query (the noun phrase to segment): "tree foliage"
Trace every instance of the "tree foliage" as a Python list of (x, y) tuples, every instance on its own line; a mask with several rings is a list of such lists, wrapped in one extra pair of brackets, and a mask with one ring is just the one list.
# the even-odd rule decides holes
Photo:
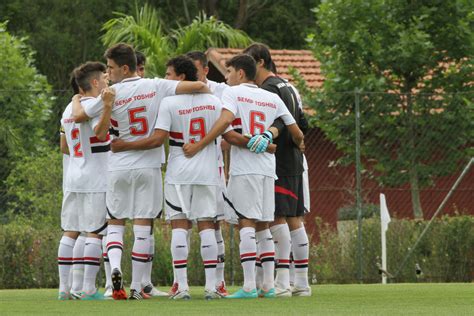
[(166, 68), (165, 64), (169, 58), (193, 50), (204, 50), (210, 47), (243, 47), (247, 45), (251, 42), (250, 38), (244, 33), (229, 26), (213, 17), (208, 17), (204, 14), (199, 15), (193, 20), (191, 24), (172, 30), (167, 31), (160, 18), (160, 12), (148, 5), (139, 8), (137, 7), (133, 16), (120, 13), (116, 13), (117, 17), (106, 22), (103, 27), (105, 33), (102, 37), (103, 42), (107, 46), (120, 42), (124, 42), (132, 44), (135, 48), (145, 53), (148, 60), (147, 70), (150, 75), (154, 76), (158, 75), (163, 76), (165, 72)]
[(355, 102), (359, 102), (361, 109), (361, 127), (362, 153), (367, 171), (384, 185), (397, 186), (407, 183), (411, 185), (413, 210), (416, 217), (423, 216), (418, 192), (420, 188), (431, 184), (433, 177), (450, 174), (468, 157), (466, 153), (473, 138), (474, 66), (473, 62), (474, 44), (474, 2), (465, 0), (428, 2), (418, 1), (377, 0), (371, 1), (337, 0), (324, 2), (315, 11), (317, 23), (313, 33), (309, 37), (317, 57), (321, 62), (325, 80), (322, 92), (314, 103), (318, 114), (318, 124), (348, 157), (353, 157), (355, 146)]

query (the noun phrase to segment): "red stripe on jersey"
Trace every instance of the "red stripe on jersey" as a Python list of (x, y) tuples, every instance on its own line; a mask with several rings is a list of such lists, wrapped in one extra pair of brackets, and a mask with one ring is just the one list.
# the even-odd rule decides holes
[(146, 258), (150, 257), (149, 256), (149, 254), (144, 254), (133, 252), (132, 251), (132, 256)]
[(118, 122), (116, 120), (112, 119), (110, 119), (111, 125), (115, 127), (118, 127)]
[(110, 134), (107, 133), (106, 139), (102, 141), (103, 140), (99, 140), (96, 136), (92, 137), (90, 137), (90, 143), (93, 144), (97, 143), (101, 143), (105, 142), (110, 141)]
[(241, 118), (237, 118), (233, 120), (232, 124), (233, 126), (238, 125), (242, 125)]
[(269, 252), (265, 253), (262, 253), (260, 256), (260, 258), (265, 257), (273, 256), (276, 254), (273, 252)]
[(278, 193), (290, 196), (295, 199), (298, 200), (298, 197), (291, 191), (280, 186), (275, 185), (275, 193)]
[(309, 261), (308, 259), (305, 259), (301, 260), (294, 260), (294, 263), (297, 264), (304, 264), (309, 262)]
[(277, 260), (279, 264), (280, 263), (285, 264), (285, 263), (289, 264), (290, 262), (290, 260), (283, 259), (279, 259)]
[(123, 244), (119, 242), (109, 242), (109, 244), (108, 242), (106, 246), (107, 248), (112, 245), (116, 245), (123, 246)]
[(183, 133), (170, 131), (169, 134), (171, 138), (180, 139), (184, 139), (183, 137)]
[(241, 259), (247, 257), (255, 257), (256, 255), (256, 253), (243, 253), (245, 254), (241, 254), (240, 257)]
[(98, 263), (100, 260), (100, 258), (92, 257), (84, 257), (83, 260), (97, 261)]
[(75, 258), (60, 257), (58, 257), (57, 260), (68, 261), (73, 261), (74, 259)]
[(187, 263), (187, 260), (176, 260), (172, 262), (175, 264), (183, 264)]

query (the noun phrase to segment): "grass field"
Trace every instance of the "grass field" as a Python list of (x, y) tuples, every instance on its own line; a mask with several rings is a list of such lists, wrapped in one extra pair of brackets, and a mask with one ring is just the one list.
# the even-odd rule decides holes
[(39, 314), (89, 315), (95, 313), (113, 315), (227, 315), (379, 315), (474, 315), (474, 284), (400, 284), (380, 285), (323, 285), (313, 286), (313, 296), (308, 298), (268, 299), (246, 300), (224, 300), (204, 301), (203, 296), (203, 288), (194, 286), (191, 290), (192, 299), (188, 301), (171, 301), (166, 298), (158, 298), (142, 301), (56, 301), (57, 290), (53, 289), (19, 290), (0, 290), (0, 315)]

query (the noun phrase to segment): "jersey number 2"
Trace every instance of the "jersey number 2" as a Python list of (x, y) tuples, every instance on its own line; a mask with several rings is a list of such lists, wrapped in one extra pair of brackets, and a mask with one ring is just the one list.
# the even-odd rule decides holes
[[(74, 157), (83, 157), (83, 153), (81, 149), (81, 145), (80, 141), (73, 145), (73, 149), (74, 153), (73, 152)], [(79, 138), (79, 130), (78, 128), (74, 128), (71, 132), (71, 136), (72, 140), (75, 140)]]

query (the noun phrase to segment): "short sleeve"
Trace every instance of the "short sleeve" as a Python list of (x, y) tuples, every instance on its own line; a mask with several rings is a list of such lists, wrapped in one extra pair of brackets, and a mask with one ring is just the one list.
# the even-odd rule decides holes
[(222, 95), (221, 102), (222, 100), (222, 107), (228, 110), (234, 114), (234, 116), (237, 116), (238, 111), (238, 107), (236, 98), (234, 96), (232, 89), (228, 88), (229, 89), (225, 89)]
[(176, 95), (176, 90), (179, 83), (179, 81), (174, 80), (160, 79), (156, 78), (154, 79), (158, 95), (162, 96), (163, 97), (172, 96)]
[(103, 104), (101, 96), (98, 96), (96, 99), (91, 102), (87, 102), (87, 104), (83, 106), (85, 112), (88, 117), (93, 118), (100, 116), (103, 110)]
[(296, 123), (295, 119), (293, 117), (286, 106), (283, 102), (279, 97), (275, 95), (274, 100), (277, 106), (277, 111), (276, 116), (282, 119), (285, 125), (291, 125)]
[(172, 118), (171, 117), (170, 107), (171, 103), (166, 99), (164, 99), (161, 104), (160, 107), (155, 125), (155, 129), (159, 129), (167, 131), (170, 131), (171, 129)]

